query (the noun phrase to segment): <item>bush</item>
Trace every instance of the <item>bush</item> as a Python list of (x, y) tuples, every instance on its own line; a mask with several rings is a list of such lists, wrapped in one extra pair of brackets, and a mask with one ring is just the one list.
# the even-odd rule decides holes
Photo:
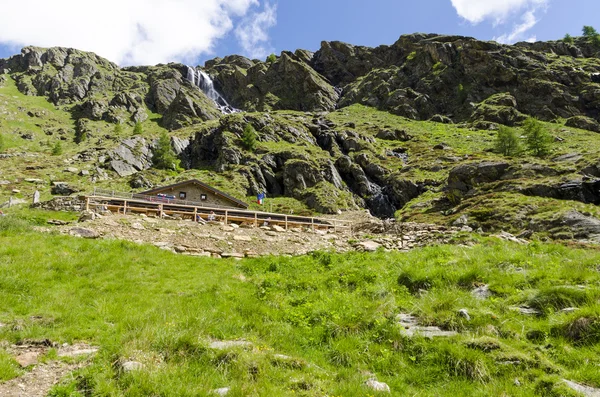
[(540, 157), (548, 154), (552, 141), (552, 137), (544, 128), (543, 124), (534, 118), (529, 118), (524, 123), (524, 132), (525, 130), (527, 148), (536, 156)]
[(247, 123), (244, 129), (242, 137), (242, 141), (243, 145), (246, 149), (250, 151), (254, 151), (256, 148), (257, 135), (256, 131), (253, 126), (249, 123)]
[(513, 129), (504, 126), (500, 126), (496, 138), (496, 150), (500, 153), (506, 156), (515, 156), (521, 153), (521, 145), (518, 137)]
[(180, 169), (179, 164), (180, 162), (173, 150), (171, 144), (170, 138), (167, 133), (163, 132), (159, 139), (155, 148), (153, 152), (153, 162), (155, 167), (161, 169), (172, 170), (176, 171)]
[(63, 152), (61, 141), (57, 141), (53, 147), (52, 150), (52, 155), (57, 156), (62, 154)]
[(563, 42), (571, 44), (575, 43), (573, 37), (569, 34), (568, 33), (564, 36), (563, 41)]
[(268, 63), (272, 63), (276, 62), (277, 58), (275, 54), (271, 54), (266, 58), (266, 62)]
[(123, 130), (122, 126), (120, 122), (119, 122), (115, 124), (113, 131), (115, 134), (119, 134), (123, 132)]
[(133, 134), (136, 135), (141, 135), (143, 132), (143, 127), (141, 122), (136, 122), (134, 127)]

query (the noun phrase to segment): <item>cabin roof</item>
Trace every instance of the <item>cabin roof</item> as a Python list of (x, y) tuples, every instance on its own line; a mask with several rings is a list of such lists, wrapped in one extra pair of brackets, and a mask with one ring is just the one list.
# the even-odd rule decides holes
[(177, 188), (192, 184), (198, 185), (204, 189), (233, 203), (237, 206), (244, 208), (248, 208), (248, 204), (243, 202), (228, 194), (206, 184), (196, 179), (192, 179), (173, 184), (152, 189), (147, 191), (141, 192), (141, 194), (148, 195), (152, 195), (160, 193), (166, 190)]

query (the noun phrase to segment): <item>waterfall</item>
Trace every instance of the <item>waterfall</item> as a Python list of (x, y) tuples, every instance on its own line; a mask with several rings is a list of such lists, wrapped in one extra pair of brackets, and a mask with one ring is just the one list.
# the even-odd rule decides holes
[(241, 110), (235, 108), (228, 104), (224, 97), (215, 89), (213, 81), (208, 74), (201, 70), (192, 68), (188, 66), (187, 76), (187, 80), (197, 87), (209, 98), (213, 100), (222, 113), (228, 114), (238, 112)]

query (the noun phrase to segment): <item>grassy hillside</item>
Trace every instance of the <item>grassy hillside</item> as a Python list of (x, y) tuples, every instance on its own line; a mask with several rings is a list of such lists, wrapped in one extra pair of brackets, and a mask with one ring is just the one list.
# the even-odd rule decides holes
[[(42, 235), (31, 229), (31, 222), (9, 216), (0, 218), (0, 319), (0, 339), (13, 343), (26, 339), (49, 339), (58, 343), (82, 341), (101, 347), (92, 364), (53, 389), (53, 396), (124, 395), (198, 396), (228, 385), (233, 396), (324, 396), (371, 396), (377, 394), (363, 385), (372, 376), (389, 385), (393, 395), (470, 396), (508, 395), (521, 396), (573, 394), (561, 382), (561, 378), (600, 387), (600, 303), (599, 251), (548, 244), (515, 245), (492, 239), (468, 238), (463, 245), (433, 247), (405, 253), (319, 253), (304, 257), (251, 259), (240, 261), (207, 259), (179, 256), (151, 247), (120, 241), (91, 241), (56, 235)], [(396, 317), (399, 313), (414, 314), (422, 325), (434, 325), (459, 332), (452, 338), (405, 337)], [(0, 348), (0, 379), (8, 380), (21, 373), (11, 356)], [(208, 346), (214, 340), (246, 340), (253, 345), (219, 350)], [(127, 359), (143, 363), (143, 370), (124, 373), (118, 366)], [(486, 299), (476, 299), (470, 291), (486, 284), (493, 295)], [(523, 315), (516, 309), (522, 305), (540, 311), (537, 315)], [(470, 321), (458, 313), (466, 308)], [(56, 359), (52, 349), (45, 360)]]

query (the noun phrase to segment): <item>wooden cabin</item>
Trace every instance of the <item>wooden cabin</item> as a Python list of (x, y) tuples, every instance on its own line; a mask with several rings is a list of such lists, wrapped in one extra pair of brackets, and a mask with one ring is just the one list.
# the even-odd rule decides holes
[(192, 179), (174, 184), (157, 188), (139, 193), (150, 196), (161, 195), (166, 195), (176, 199), (181, 200), (196, 202), (205, 206), (226, 207), (247, 209), (249, 205), (227, 194), (196, 179)]

